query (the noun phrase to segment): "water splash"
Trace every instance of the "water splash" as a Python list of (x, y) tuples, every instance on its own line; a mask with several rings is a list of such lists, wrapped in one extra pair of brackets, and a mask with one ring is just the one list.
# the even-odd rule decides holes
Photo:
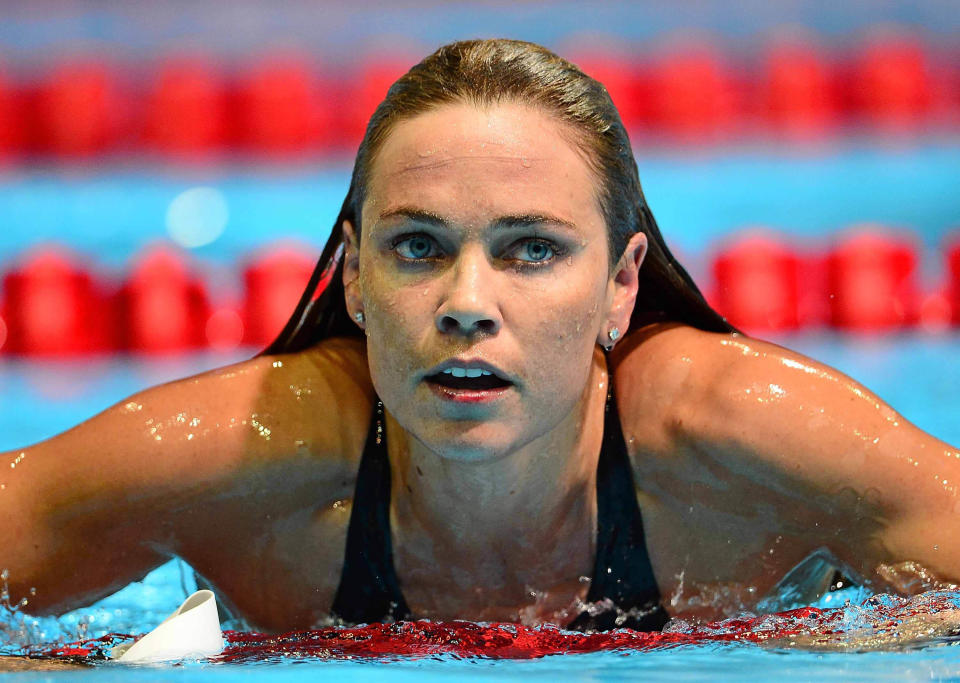
[[(637, 632), (625, 629), (599, 633), (577, 633), (546, 625), (536, 627), (504, 623), (444, 622), (416, 621), (343, 628), (334, 627), (272, 635), (250, 632), (226, 631), (227, 649), (210, 662), (267, 663), (284, 661), (357, 659), (392, 660), (438, 657), (498, 659), (532, 659), (561, 654), (608, 652), (637, 652), (684, 646), (747, 644), (766, 648), (840, 651), (897, 650), (955, 640), (960, 632), (960, 591), (933, 591), (911, 598), (876, 594), (860, 604), (827, 609), (808, 607), (760, 616), (746, 615), (704, 624), (675, 619), (660, 633)], [(23, 648), (22, 655), (37, 658), (70, 658), (72, 662), (90, 664), (102, 661), (113, 646), (130, 636), (123, 634), (109, 634), (71, 643)]]

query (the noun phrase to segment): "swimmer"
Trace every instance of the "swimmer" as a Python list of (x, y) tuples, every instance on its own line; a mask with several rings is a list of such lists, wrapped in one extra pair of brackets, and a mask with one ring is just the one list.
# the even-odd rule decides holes
[(351, 623), (404, 619), (546, 622), (577, 629), (660, 629), (671, 615), (717, 618), (757, 606), (803, 558), (827, 552), (850, 577), (879, 590), (893, 589), (888, 568), (907, 561), (945, 582), (960, 582), (960, 544), (952, 530), (960, 513), (960, 451), (918, 430), (855, 380), (796, 353), (739, 333), (711, 308), (667, 248), (641, 190), (629, 138), (603, 86), (536, 44), (490, 39), (443, 46), (395, 83), (373, 116), (358, 152), (348, 193), (311, 282), (280, 338), (252, 360), (143, 391), (49, 441), (4, 454), (0, 477), (0, 568), (8, 570), (11, 600), (30, 595), (28, 611), (55, 614), (90, 603), (134, 581), (171, 557), (183, 557), (253, 629), (290, 631), (338, 620)]

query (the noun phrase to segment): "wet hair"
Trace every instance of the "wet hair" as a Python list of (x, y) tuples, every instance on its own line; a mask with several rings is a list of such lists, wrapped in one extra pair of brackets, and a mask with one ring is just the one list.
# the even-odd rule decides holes
[(639, 273), (639, 290), (631, 321), (632, 330), (654, 321), (675, 321), (710, 331), (734, 330), (705, 300), (695, 283), (667, 248), (643, 194), (629, 138), (618, 113), (605, 87), (569, 62), (538, 45), (520, 41), (497, 39), (460, 41), (442, 47), (415, 66), (392, 85), (370, 119), (356, 157), (349, 189), (312, 277), (288, 323), (263, 354), (299, 351), (330, 337), (364, 335), (348, 316), (344, 298), (342, 251), (344, 221), (351, 221), (359, 240), (362, 232), (360, 217), (374, 160), (394, 125), (446, 104), (467, 103), (482, 107), (504, 102), (517, 103), (539, 108), (564, 124), (597, 178), (599, 205), (607, 226), (611, 268), (619, 261), (631, 236), (640, 230), (648, 237), (648, 251)]

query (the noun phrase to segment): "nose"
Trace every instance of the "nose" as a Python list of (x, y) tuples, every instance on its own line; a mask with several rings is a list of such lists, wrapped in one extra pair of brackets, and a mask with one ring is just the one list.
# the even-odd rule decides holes
[(469, 336), (477, 334), (496, 334), (502, 326), (502, 317), (497, 303), (493, 270), (488, 263), (482, 247), (463, 250), (450, 272), (450, 279), (448, 288), (436, 314), (437, 329), (442, 333)]

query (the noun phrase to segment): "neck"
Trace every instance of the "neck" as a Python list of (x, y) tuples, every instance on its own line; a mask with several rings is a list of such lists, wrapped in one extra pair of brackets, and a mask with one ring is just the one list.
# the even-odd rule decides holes
[(553, 577), (590, 576), (593, 563), (596, 527), (596, 469), (602, 438), (608, 374), (602, 354), (597, 354), (587, 386), (575, 407), (555, 428), (503, 457), (478, 463), (446, 459), (428, 449), (387, 416), (389, 454), (393, 476), (391, 522), (397, 566), (415, 572), (415, 566), (435, 563), (468, 571), (473, 585), (490, 584), (541, 587)]

